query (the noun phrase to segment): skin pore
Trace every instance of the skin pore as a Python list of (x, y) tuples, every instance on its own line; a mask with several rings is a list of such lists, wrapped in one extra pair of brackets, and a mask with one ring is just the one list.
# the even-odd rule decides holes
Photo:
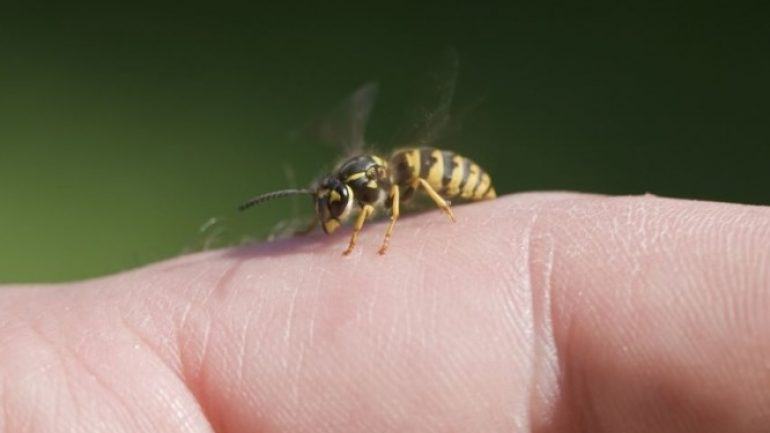
[(350, 256), (340, 256), (350, 229), (298, 239), (190, 255), (90, 281), (51, 285), (6, 286), (0, 289), (0, 432), (104, 431), (141, 432), (763, 432), (770, 421), (770, 208), (642, 197), (611, 197), (558, 193), (530, 193), (452, 208), (458, 222), (452, 224), (438, 211), (401, 215), (385, 256), (377, 254), (388, 221), (366, 223)]

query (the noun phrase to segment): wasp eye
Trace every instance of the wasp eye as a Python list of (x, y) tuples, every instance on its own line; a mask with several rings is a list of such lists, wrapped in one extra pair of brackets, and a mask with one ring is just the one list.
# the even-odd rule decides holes
[(329, 194), (328, 203), (330, 214), (334, 217), (338, 217), (344, 213), (346, 208), (348, 204), (349, 197), (347, 188), (344, 185), (339, 187), (332, 190)]

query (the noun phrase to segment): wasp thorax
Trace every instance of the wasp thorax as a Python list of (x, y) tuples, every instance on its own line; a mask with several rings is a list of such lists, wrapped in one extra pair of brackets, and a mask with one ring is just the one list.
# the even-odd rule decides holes
[(353, 201), (353, 192), (345, 183), (336, 178), (331, 177), (324, 180), (318, 188), (315, 195), (316, 201), (316, 211), (322, 226), (326, 233), (332, 233), (346, 220), (349, 215), (352, 208)]

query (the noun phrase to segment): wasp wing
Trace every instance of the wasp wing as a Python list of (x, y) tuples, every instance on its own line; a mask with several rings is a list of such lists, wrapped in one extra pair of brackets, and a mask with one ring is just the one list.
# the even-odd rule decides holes
[(358, 88), (349, 96), (342, 101), (328, 114), (310, 123), (300, 131), (302, 136), (308, 136), (339, 148), (345, 156), (351, 156), (363, 151), (366, 145), (365, 135), (367, 123), (378, 93), (378, 84), (374, 82), (368, 82)]
[(459, 56), (455, 48), (446, 48), (433, 66), (429, 68), (420, 84), (422, 87), (416, 91), (417, 101), (407, 113), (409, 121), (407, 127), (397, 134), (394, 142), (404, 146), (431, 146), (445, 137), (450, 129), (451, 108), (455, 93), (455, 89), (459, 72)]
[[(296, 187), (296, 178), (293, 170), (289, 164), (283, 164), (284, 173), (289, 189), (270, 192), (259, 195), (241, 204), (237, 209), (233, 206), (216, 216), (211, 217), (201, 224), (197, 231), (183, 248), (183, 252), (192, 252), (234, 246), (262, 239), (270, 241), (298, 235), (308, 234), (314, 227), (318, 220), (312, 213), (312, 202), (306, 202), (307, 198), (313, 194), (310, 190)], [(248, 211), (244, 212), (247, 208), (278, 197), (287, 197), (281, 200), (289, 202), (290, 208), (287, 218), (282, 218), (271, 227), (261, 223), (266, 217)]]
[[(241, 206), (241, 210), (275, 197), (292, 196), (292, 217), (280, 220), (274, 227), (265, 233), (256, 230), (254, 217), (237, 211), (230, 211), (218, 216), (209, 218), (199, 229), (193, 240), (186, 246), (185, 251), (196, 251), (236, 245), (258, 239), (265, 236), (270, 240), (309, 232), (317, 221), (314, 215), (302, 215), (298, 212), (296, 199), (298, 193), (307, 193), (308, 189), (297, 189), (293, 171), (290, 166), (284, 166), (288, 183), (293, 188), (265, 194), (256, 197)], [(360, 87), (341, 102), (327, 115), (311, 123), (292, 135), (295, 140), (301, 136), (309, 136), (340, 148), (347, 156), (363, 151), (366, 144), (365, 139), (366, 124), (373, 107), (378, 91), (378, 83), (368, 82)]]
[(307, 234), (314, 229), (317, 223), (317, 219), (314, 215), (294, 216), (287, 218), (283, 218), (271, 226), (259, 225), (260, 218), (255, 218), (253, 214), (234, 211), (210, 218), (200, 225), (199, 229), (184, 246), (181, 252), (188, 253), (235, 246), (264, 239), (269, 241)]

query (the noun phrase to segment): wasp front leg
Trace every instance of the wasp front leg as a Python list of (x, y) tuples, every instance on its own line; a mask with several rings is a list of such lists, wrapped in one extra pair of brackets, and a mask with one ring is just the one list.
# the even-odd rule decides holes
[(386, 231), (383, 242), (379, 250), (379, 254), (384, 255), (389, 247), (389, 243), (393, 230), (394, 226), (396, 222), (399, 217), (400, 209), (400, 194), (398, 185), (391, 185), (390, 198), (392, 202), (390, 222)]
[(374, 207), (366, 203), (362, 208), (355, 222), (352, 235), (347, 248), (343, 253), (343, 255), (347, 255), (351, 253), (355, 246), (359, 232), (360, 232), (366, 220), (374, 211)]

